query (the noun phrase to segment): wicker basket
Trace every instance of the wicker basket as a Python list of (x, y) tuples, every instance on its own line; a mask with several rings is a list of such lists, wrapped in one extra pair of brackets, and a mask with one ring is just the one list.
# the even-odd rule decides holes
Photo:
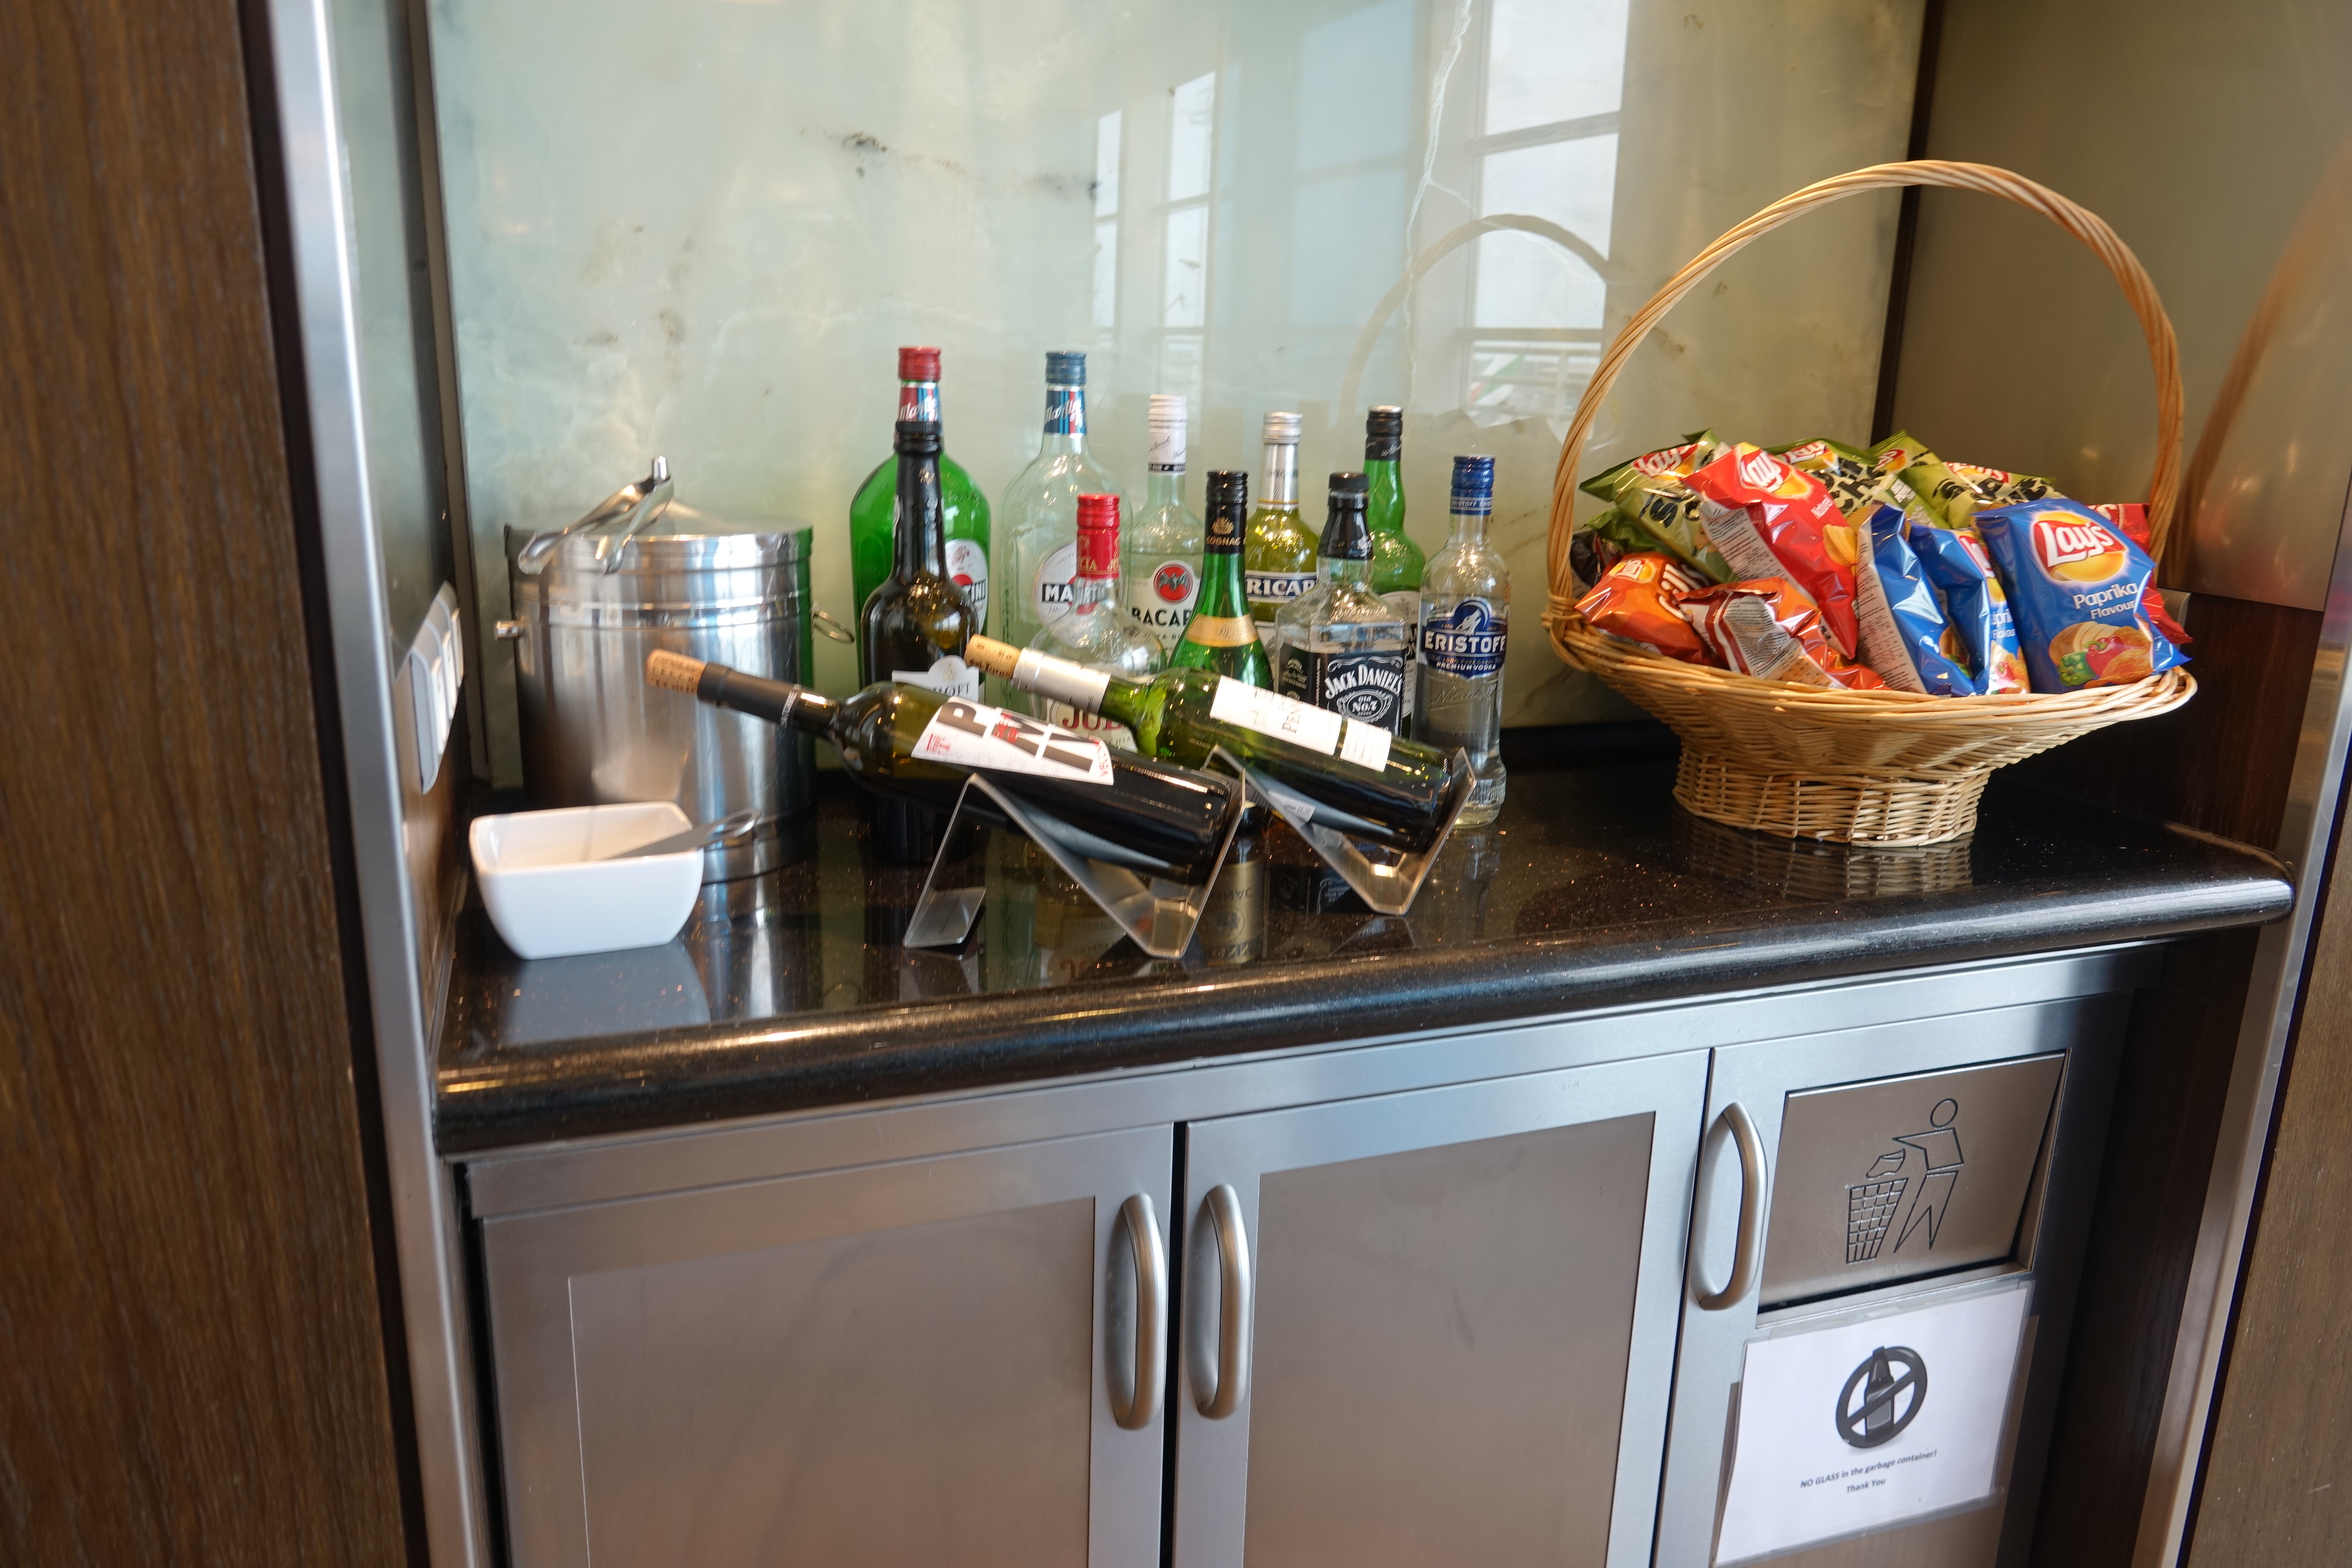
[(1549, 538), (1549, 601), (1544, 621), (1561, 658), (1592, 673), (1668, 724), (1685, 742), (1675, 797), (1692, 814), (1730, 826), (1843, 843), (1925, 846), (1969, 835), (1990, 772), (2113, 722), (2159, 714), (2189, 700), (2196, 682), (2179, 668), (2134, 685), (2058, 694), (1937, 698), (1895, 691), (1853, 691), (1769, 681), (1673, 659), (1590, 629), (1572, 610), (1580, 592), (1570, 562), (1578, 470), (1593, 420), (1628, 358), (1671, 308), (1735, 251), (1804, 211), (1856, 193), (1919, 184), (1978, 191), (2003, 197), (2047, 217), (2096, 252), (2122, 288), (2147, 333), (2158, 395), (2158, 449), (2147, 506), (2155, 554), (2161, 560), (2179, 480), (2182, 398), (2174, 331), (2140, 263), (2102, 219), (2052, 191), (2006, 170), (1976, 164), (1921, 160), (1874, 166), (1815, 184), (1771, 205), (1727, 233), (1680, 270), (1627, 322), (1601, 358), (1565, 439), (1555, 479)]

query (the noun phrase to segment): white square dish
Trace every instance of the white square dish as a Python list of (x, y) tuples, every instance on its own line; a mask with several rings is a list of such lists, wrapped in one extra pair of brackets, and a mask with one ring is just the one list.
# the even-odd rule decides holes
[(690, 913), (699, 887), (703, 858), (699, 849), (656, 856), (595, 860), (685, 830), (693, 825), (675, 803), (656, 802), (546, 810), (477, 818), (469, 831), (469, 848), (485, 904), (501, 938), (522, 959), (539, 959), (659, 945), (675, 937)]

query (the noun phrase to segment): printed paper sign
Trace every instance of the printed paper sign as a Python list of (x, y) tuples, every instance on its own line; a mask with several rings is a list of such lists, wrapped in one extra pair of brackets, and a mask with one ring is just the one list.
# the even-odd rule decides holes
[(969, 768), (1025, 773), (1078, 784), (1111, 786), (1115, 777), (1108, 746), (1102, 740), (1085, 737), (1066, 729), (985, 704), (957, 699), (942, 703), (914, 746), (914, 756)]
[(2020, 1288), (1748, 1345), (1739, 1397), (1738, 1435), (1716, 1558), (1718, 1565), (1740, 1563), (1988, 1500), (1998, 1483), (1995, 1474), (2030, 1289)]

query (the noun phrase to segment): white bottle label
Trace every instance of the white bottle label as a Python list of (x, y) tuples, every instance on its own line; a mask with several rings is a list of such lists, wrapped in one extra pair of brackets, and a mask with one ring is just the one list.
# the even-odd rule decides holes
[(948, 696), (976, 700), (981, 693), (982, 672), (957, 656), (950, 656), (938, 661), (925, 671), (892, 670), (890, 678), (893, 681), (930, 690)]
[(989, 566), (986, 550), (975, 540), (950, 539), (945, 542), (945, 559), (948, 576), (960, 587), (967, 605), (973, 614), (975, 629), (985, 632), (988, 604)]
[(1189, 621), (1199, 594), (1200, 581), (1195, 564), (1181, 558), (1171, 558), (1154, 563), (1140, 563), (1124, 585), (1130, 618), (1165, 643), (1172, 643)]
[(1039, 704), (1049, 722), (1065, 730), (1103, 741), (1114, 749), (1133, 752), (1137, 750), (1131, 731), (1124, 725), (1096, 713), (1046, 699), (1040, 699)]
[(1389, 731), (1377, 726), (1352, 721), (1335, 712), (1313, 707), (1229, 678), (1221, 678), (1212, 702), (1211, 717), (1267, 736), (1286, 740), (1326, 755), (1335, 754), (1377, 772), (1386, 765), (1392, 739)]
[(1066, 783), (1111, 786), (1114, 774), (1108, 744), (1102, 739), (1082, 735), (1063, 727), (975, 701), (952, 699), (940, 707), (915, 744), (914, 756), (963, 767), (1015, 773), (1058, 779)]
[(1073, 603), (1073, 586), (1076, 567), (1076, 542), (1073, 539), (1049, 552), (1039, 564), (1033, 579), (1033, 607), (1037, 623), (1048, 626), (1066, 612)]

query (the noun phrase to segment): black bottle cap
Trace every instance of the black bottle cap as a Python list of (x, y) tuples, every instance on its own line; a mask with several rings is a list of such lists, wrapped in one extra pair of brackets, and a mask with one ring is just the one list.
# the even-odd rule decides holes
[(1318, 554), (1325, 558), (1341, 560), (1370, 560), (1371, 543), (1366, 520), (1368, 480), (1362, 472), (1344, 471), (1331, 473), (1328, 481), (1327, 522), (1318, 543)]
[(1366, 460), (1370, 461), (1395, 461), (1400, 458), (1404, 410), (1395, 405), (1374, 406), (1369, 411), (1366, 428)]
[(903, 420), (896, 422), (894, 449), (898, 454), (922, 456), (937, 455), (941, 449), (940, 423), (934, 420)]
[(1210, 470), (1207, 475), (1206, 503), (1211, 508), (1222, 506), (1245, 510), (1247, 506), (1248, 475), (1245, 470)]

